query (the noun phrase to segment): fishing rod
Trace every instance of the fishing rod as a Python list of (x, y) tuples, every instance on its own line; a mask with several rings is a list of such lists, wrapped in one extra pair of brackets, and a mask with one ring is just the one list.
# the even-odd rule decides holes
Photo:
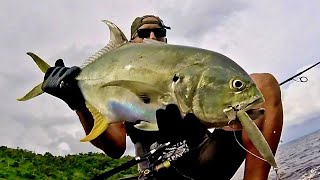
[[(141, 162), (146, 161), (150, 158), (152, 158), (152, 155), (154, 155), (158, 153), (159, 152), (161, 152), (172, 143), (168, 142), (164, 144), (163, 144), (152, 150), (141, 156), (137, 156), (130, 160), (124, 163), (123, 164), (112, 169), (96, 176), (90, 179), (91, 180), (103, 180), (108, 178), (119, 172), (127, 169)], [(167, 165), (165, 164), (159, 164), (161, 165), (157, 167), (160, 169), (163, 168)], [(147, 171), (143, 173), (152, 173), (150, 172), (152, 171), (148, 172)], [(157, 170), (159, 169), (154, 169)]]
[[(317, 63), (306, 69), (300, 72), (284, 81), (279, 84), (280, 86), (292, 80), (294, 80), (295, 77), (299, 76), (305, 72), (318, 65), (319, 63), (320, 65), (320, 62)], [(307, 82), (308, 80), (308, 78), (306, 77), (300, 77), (298, 82)]]
[[(163, 169), (167, 169), (178, 159), (186, 154), (190, 152), (189, 146), (187, 144), (186, 140), (185, 140), (175, 143), (168, 142), (163, 144), (157, 144), (155, 148), (141, 156), (137, 156), (130, 160), (110, 170), (96, 176), (89, 180), (103, 180), (108, 178), (119, 172), (129, 168), (141, 162), (146, 161), (151, 161), (155, 163), (150, 164), (147, 168), (143, 170), (137, 175), (132, 176), (123, 178), (121, 180), (130, 180), (140, 178), (146, 179), (153, 178), (154, 175), (161, 172)], [(207, 137), (200, 145), (207, 141)]]

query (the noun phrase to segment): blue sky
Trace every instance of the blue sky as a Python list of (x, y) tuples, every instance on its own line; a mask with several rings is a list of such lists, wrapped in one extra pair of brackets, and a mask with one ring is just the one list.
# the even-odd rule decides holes
[[(137, 16), (148, 14), (154, 14), (160, 16), (167, 26), (171, 26), (172, 30), (168, 32), (169, 43), (201, 47), (219, 52), (233, 59), (250, 73), (259, 72), (268, 72), (273, 74), (280, 82), (319, 61), (320, 23), (319, 1), (309, 1), (287, 0), (278, 2), (265, 0), (259, 1), (222, 1), (185, 1), (181, 2), (168, 0), (156, 1), (143, 0), (139, 1), (99, 1), (95, 0), (89, 1), (80, 0), (66, 1), (59, 0), (53, 1), (33, 1), (29, 0), (21, 1), (0, 1), (0, 21), (1, 25), (0, 42), (0, 53), (2, 65), (0, 69), (1, 103), (0, 108), (1, 114), (0, 145), (24, 148), (40, 153), (49, 152), (56, 155), (93, 151), (101, 152), (88, 143), (82, 143), (78, 140), (85, 136), (81, 125), (75, 114), (61, 101), (46, 94), (27, 102), (19, 102), (15, 99), (23, 95), (42, 80), (43, 74), (39, 71), (26, 53), (30, 51), (36, 53), (52, 64), (59, 58), (64, 58), (66, 66), (80, 65), (91, 55), (107, 44), (109, 37), (109, 31), (101, 20), (106, 19), (110, 20), (116, 24), (129, 36), (131, 22)], [(282, 139), (285, 143), (320, 128), (320, 82), (320, 65), (304, 74), (310, 80), (306, 83), (299, 83), (292, 81), (282, 87), (282, 95), (284, 110), (284, 127)], [(132, 154), (132, 145), (128, 139), (129, 147), (127, 153)]]

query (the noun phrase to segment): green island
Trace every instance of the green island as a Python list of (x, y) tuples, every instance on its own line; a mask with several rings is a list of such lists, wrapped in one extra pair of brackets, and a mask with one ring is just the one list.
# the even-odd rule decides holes
[[(58, 156), (54, 156), (48, 152), (42, 155), (26, 150), (17, 148), (16, 150), (5, 146), (0, 146), (0, 180), (15, 179), (15, 180), (24, 179), (31, 179), (52, 180), (50, 179), (75, 180), (90, 179), (97, 175), (120, 165), (133, 158), (130, 156), (124, 156), (118, 159), (113, 159), (102, 153), (81, 153), (73, 155)], [(138, 173), (136, 165), (128, 169), (120, 172), (109, 178), (110, 179), (118, 179), (130, 176)]]

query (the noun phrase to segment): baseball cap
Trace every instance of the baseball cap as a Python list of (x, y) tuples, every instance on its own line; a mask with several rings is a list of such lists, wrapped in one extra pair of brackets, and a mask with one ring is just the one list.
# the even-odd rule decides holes
[[(161, 28), (170, 29), (172, 28), (169, 27), (164, 25), (163, 21), (157, 16), (151, 15), (146, 15), (144, 16), (135, 18), (135, 19), (132, 24), (131, 27), (131, 38), (132, 40), (133, 36), (142, 25), (147, 24), (158, 24)], [(148, 18), (149, 17), (153, 17), (158, 20), (146, 21), (142, 21), (146, 18)]]

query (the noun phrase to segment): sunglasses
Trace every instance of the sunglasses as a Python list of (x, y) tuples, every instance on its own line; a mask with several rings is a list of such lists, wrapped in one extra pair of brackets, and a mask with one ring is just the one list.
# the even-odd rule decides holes
[(157, 38), (165, 37), (166, 35), (166, 29), (162, 28), (155, 28), (153, 29), (139, 29), (137, 30), (137, 34), (139, 38), (149, 38), (150, 36), (150, 34), (152, 31)]

